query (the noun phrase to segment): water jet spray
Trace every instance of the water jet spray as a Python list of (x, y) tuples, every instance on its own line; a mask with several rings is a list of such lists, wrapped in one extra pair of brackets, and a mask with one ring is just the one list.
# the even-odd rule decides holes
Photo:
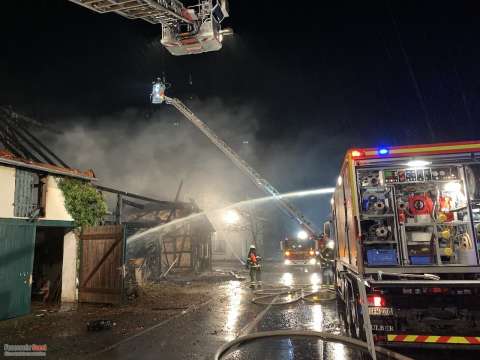
[(127, 243), (131, 243), (148, 235), (162, 232), (172, 227), (180, 225), (201, 218), (201, 217), (236, 209), (246, 205), (257, 205), (271, 201), (280, 199), (297, 198), (319, 195), (331, 194), (334, 192), (334, 188), (328, 187), (326, 188), (321, 188), (291, 192), (274, 196), (269, 196), (241, 201), (222, 208), (199, 212), (199, 213), (192, 214), (186, 217), (174, 220), (165, 224), (158, 225), (143, 232), (135, 234), (127, 239)]

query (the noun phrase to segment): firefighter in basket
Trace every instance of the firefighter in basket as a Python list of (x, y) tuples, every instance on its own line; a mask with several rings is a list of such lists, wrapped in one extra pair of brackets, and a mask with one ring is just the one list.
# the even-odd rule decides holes
[(251, 282), (250, 287), (253, 288), (260, 287), (262, 286), (261, 279), (261, 264), (260, 266), (261, 257), (257, 255), (255, 245), (251, 245), (249, 251), (247, 258), (247, 266), (250, 272), (250, 278)]

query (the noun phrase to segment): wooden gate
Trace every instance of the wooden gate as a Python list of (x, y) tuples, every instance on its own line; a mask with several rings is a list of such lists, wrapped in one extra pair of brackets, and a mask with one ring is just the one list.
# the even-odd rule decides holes
[(125, 243), (124, 238), (123, 225), (103, 225), (105, 226), (84, 227), (81, 236), (81, 259), (79, 279), (80, 279), (79, 296), (79, 302), (104, 303), (120, 303), (122, 299)]

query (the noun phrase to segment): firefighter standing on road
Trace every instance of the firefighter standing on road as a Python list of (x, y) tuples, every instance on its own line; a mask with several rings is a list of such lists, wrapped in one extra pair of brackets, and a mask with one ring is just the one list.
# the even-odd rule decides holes
[(251, 282), (250, 287), (253, 288), (258, 287), (256, 286), (261, 286), (261, 268), (259, 262), (262, 258), (256, 254), (256, 249), (255, 245), (251, 245), (250, 248), (247, 258), (247, 265), (250, 271), (250, 276)]
[(320, 241), (319, 250), (319, 257), (321, 265), (322, 273), (322, 280), (323, 284), (329, 285), (333, 284), (333, 266), (334, 252), (333, 250), (334, 246), (334, 241), (330, 239), (324, 234), (321, 235), (322, 240)]

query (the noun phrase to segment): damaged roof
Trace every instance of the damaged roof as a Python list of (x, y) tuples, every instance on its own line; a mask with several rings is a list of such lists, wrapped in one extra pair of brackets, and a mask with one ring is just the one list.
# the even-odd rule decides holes
[(97, 180), (94, 173), (92, 169), (87, 170), (83, 171), (73, 168), (63, 167), (46, 163), (38, 162), (22, 158), (16, 156), (8, 150), (0, 149), (0, 164), (3, 164), (12, 166), (25, 168), (47, 173), (92, 181)]

